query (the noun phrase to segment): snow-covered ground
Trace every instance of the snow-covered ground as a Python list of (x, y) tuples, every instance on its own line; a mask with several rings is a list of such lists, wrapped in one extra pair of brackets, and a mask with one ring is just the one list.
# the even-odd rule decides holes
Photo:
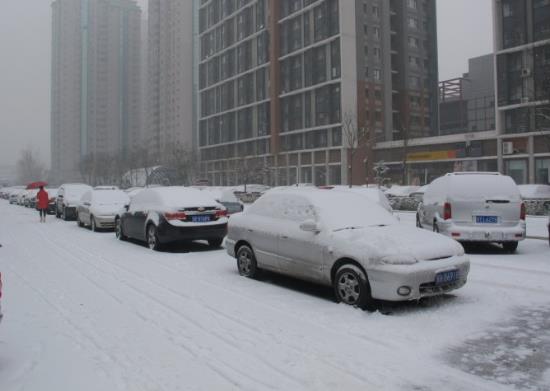
[[(470, 279), (465, 287), (450, 295), (420, 304), (412, 303), (388, 307), (384, 312), (370, 313), (333, 303), (331, 290), (272, 275), (258, 281), (242, 278), (237, 273), (235, 262), (222, 250), (212, 250), (201, 244), (157, 254), (137, 244), (117, 242), (113, 233), (94, 233), (50, 216), (47, 224), (39, 224), (37, 212), (0, 202), (0, 267), (5, 285), (2, 306), (5, 316), (0, 328), (0, 391), (123, 390), (432, 390), (549, 390), (550, 378), (550, 248), (545, 240), (527, 240), (520, 245), (518, 253), (510, 256), (491, 246), (472, 249)], [(402, 218), (403, 224), (414, 224), (414, 219)]]

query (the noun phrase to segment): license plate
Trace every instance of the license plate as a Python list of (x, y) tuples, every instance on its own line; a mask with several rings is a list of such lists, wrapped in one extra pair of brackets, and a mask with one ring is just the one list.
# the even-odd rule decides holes
[(192, 222), (209, 222), (210, 220), (210, 216), (208, 215), (198, 215), (196, 216), (192, 216)]
[(496, 216), (476, 216), (476, 223), (481, 224), (497, 224), (498, 222), (498, 217)]
[(435, 283), (437, 285), (442, 285), (452, 283), (458, 280), (459, 278), (459, 274), (458, 270), (453, 270), (451, 271), (444, 272), (436, 274)]

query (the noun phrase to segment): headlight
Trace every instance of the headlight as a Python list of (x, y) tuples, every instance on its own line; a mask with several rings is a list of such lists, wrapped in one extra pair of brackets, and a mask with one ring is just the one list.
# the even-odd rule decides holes
[(409, 255), (390, 255), (392, 256), (387, 256), (381, 259), (381, 263), (391, 265), (412, 265), (417, 263), (418, 261), (417, 259)]

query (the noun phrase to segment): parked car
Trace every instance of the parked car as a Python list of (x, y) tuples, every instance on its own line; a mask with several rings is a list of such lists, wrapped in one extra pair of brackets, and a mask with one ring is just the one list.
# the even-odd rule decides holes
[(317, 189), (298, 189), (267, 193), (242, 213), (229, 219), (226, 248), (229, 255), (236, 258), (239, 274), (248, 277), (255, 277), (260, 270), (267, 270), (333, 287), (338, 301), (368, 309), (373, 307), (376, 299), (392, 301), (407, 301), (444, 293), (461, 287), (465, 284), (469, 270), (469, 260), (460, 244), (443, 236), (401, 224), (393, 215), (377, 203), (361, 195), (343, 191), (338, 193)]
[(64, 220), (75, 219), (77, 215), (77, 208), (83, 194), (93, 189), (92, 187), (84, 184), (74, 183), (76, 184), (63, 184), (59, 188), (56, 200), (56, 217), (61, 218)]
[(25, 196), (24, 205), (26, 207), (31, 208), (35, 208), (36, 203), (36, 199), (39, 189), (30, 189), (32, 190), (27, 190), (27, 192)]
[(507, 252), (515, 252), (520, 241), (526, 238), (526, 210), (517, 186), (511, 177), (495, 173), (469, 172), (448, 174), (433, 181), (425, 192), (423, 202), (419, 207), (417, 213), (417, 226), (437, 232), (463, 242), (493, 242), (500, 243)]
[(429, 185), (425, 185), (410, 193), (409, 196), (410, 197), (418, 201), (418, 202), (422, 202), (424, 194), (426, 191)]
[(87, 191), (82, 197), (77, 209), (77, 222), (80, 227), (89, 226), (93, 232), (100, 229), (115, 229), (115, 217), (130, 203), (130, 199), (125, 192), (117, 189), (96, 188), (92, 190)]
[(219, 203), (223, 205), (226, 209), (229, 216), (230, 215), (241, 212), (245, 209), (242, 203), (235, 195), (233, 190), (229, 188), (211, 187), (202, 187), (201, 191), (213, 198)]
[(50, 215), (54, 215), (56, 212), (56, 203), (58, 191), (60, 189), (56, 188), (49, 188), (45, 190), (48, 192), (49, 200), (47, 212)]
[(9, 199), (9, 203), (12, 204), (18, 204), (19, 196), (24, 190), (25, 189), (14, 189), (14, 190), (10, 192)]
[(212, 247), (219, 247), (222, 243), (227, 231), (227, 212), (224, 207), (206, 194), (196, 189), (180, 187), (157, 187), (144, 189), (131, 200), (127, 211), (116, 216), (115, 225), (115, 231), (118, 239), (123, 240), (130, 238), (146, 242), (151, 249), (159, 251), (165, 244), (197, 240), (207, 240)]
[(412, 193), (417, 192), (420, 187), (418, 186), (403, 186), (395, 185), (388, 189), (387, 189), (385, 193), (388, 198), (404, 197), (405, 198), (410, 197)]

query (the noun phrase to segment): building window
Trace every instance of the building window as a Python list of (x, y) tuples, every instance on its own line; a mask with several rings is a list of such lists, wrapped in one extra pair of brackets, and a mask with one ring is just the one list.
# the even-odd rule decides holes
[(505, 170), (506, 174), (513, 178), (515, 182), (519, 185), (527, 183), (527, 160), (505, 160)]
[(539, 184), (545, 184), (550, 185), (550, 158), (545, 158), (547, 159), (537, 159), (536, 162), (536, 183)]

